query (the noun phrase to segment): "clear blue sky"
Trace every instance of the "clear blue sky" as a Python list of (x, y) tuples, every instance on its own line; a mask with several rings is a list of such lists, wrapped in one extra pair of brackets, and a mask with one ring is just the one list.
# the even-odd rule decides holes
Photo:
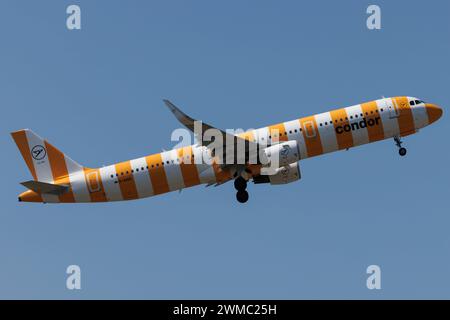
[[(446, 1), (180, 1), (5, 1), (0, 2), (0, 110), (1, 177), (0, 188), (0, 298), (365, 298), (450, 298), (450, 239), (448, 115), (450, 72), (450, 4)], [(439, 122), (404, 140), (409, 154), (400, 159), (393, 141), (385, 141), (301, 162), (302, 181), (283, 186), (249, 185), (250, 200), (246, 205), (237, 204), (232, 183), (213, 188), (199, 187), (133, 202), (86, 205), (50, 205), (18, 203), (16, 196), (25, 189), (18, 183), (31, 177), (8, 132), (29, 127), (85, 166), (100, 166), (169, 149), (171, 131), (180, 126), (160, 100), (170, 98), (189, 114), (222, 128), (255, 128), (369, 100), (396, 95), (411, 95), (442, 106), (445, 114)], [(77, 263), (82, 269), (82, 290), (76, 292), (65, 289), (66, 266)], [(366, 6), (375, 3), (382, 7), (382, 31), (369, 31), (366, 27)], [(65, 9), (70, 4), (79, 4), (82, 11), (82, 31), (67, 31)], [(375, 263), (382, 269), (382, 290), (366, 289), (366, 268)]]

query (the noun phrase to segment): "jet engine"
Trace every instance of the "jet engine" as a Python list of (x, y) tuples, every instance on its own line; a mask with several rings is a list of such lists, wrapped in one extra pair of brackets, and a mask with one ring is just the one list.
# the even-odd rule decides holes
[(271, 184), (276, 185), (281, 184), (285, 184), (293, 182), (299, 180), (301, 176), (299, 167), (298, 162), (296, 162), (276, 169), (276, 173), (273, 175), (268, 176)]
[(295, 163), (300, 160), (300, 155), (299, 148), (295, 139), (290, 141), (283, 142), (267, 147), (264, 152), (269, 162), (268, 165), (279, 168), (286, 166), (290, 164)]
[(253, 180), (255, 184), (265, 183), (269, 183), (273, 185), (277, 185), (290, 183), (299, 180), (301, 177), (300, 169), (298, 163), (299, 162), (295, 162), (279, 168), (275, 169), (273, 173), (269, 175), (264, 175), (254, 176)]

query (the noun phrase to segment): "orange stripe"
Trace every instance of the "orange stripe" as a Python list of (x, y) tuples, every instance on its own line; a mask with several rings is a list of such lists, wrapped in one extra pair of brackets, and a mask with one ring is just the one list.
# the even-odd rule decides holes
[(414, 120), (413, 118), (412, 111), (409, 104), (407, 97), (395, 97), (397, 98), (392, 98), (393, 101), (396, 105), (399, 111), (398, 123), (399, 125), (400, 135), (407, 135), (415, 132)]
[(115, 167), (116, 173), (118, 173), (118, 179), (123, 199), (128, 200), (138, 199), (139, 198), (135, 182), (133, 173), (131, 171), (132, 169), (130, 161), (127, 161), (116, 164)]
[[(353, 137), (351, 131), (344, 131), (343, 129), (345, 125), (349, 125), (348, 115), (345, 108), (330, 111), (330, 115), (333, 122), (334, 127), (338, 145), (339, 149), (344, 149), (348, 148), (353, 147)], [(340, 133), (335, 130), (337, 129)]]
[(155, 154), (146, 157), (146, 161), (149, 168), (150, 177), (155, 195), (165, 193), (170, 191), (169, 186), (167, 180), (166, 174), (162, 165), (162, 158), (161, 154)]
[(180, 167), (182, 174), (185, 186), (188, 187), (200, 184), (199, 174), (196, 166), (192, 157), (192, 145), (187, 147), (181, 148), (177, 150), (180, 161)]
[(55, 184), (69, 185), (69, 191), (59, 196), (59, 199), (61, 203), (74, 203), (76, 202), (73, 194), (72, 187), (70, 183), (69, 175), (54, 181)]
[[(59, 196), (60, 202), (67, 203), (72, 203), (76, 201), (73, 194), (72, 189), (68, 175), (68, 170), (65, 162), (65, 158), (63, 154), (52, 145), (46, 141), (44, 141), (47, 151), (49, 159), (50, 166), (52, 173), (54, 183), (60, 183), (69, 185), (69, 191)], [(64, 181), (57, 181), (62, 180)]]
[(36, 173), (29, 148), (28, 140), (27, 139), (25, 130), (21, 130), (16, 132), (11, 133), (11, 134), (17, 145), (21, 154), (27, 165), (35, 181), (36, 179), (37, 181), (37, 177)]
[(280, 123), (272, 126), (269, 126), (268, 129), (269, 134), (271, 137), (272, 144), (281, 141), (288, 141), (288, 138), (287, 133), (285, 129), (284, 123)]
[(216, 182), (221, 183), (229, 180), (232, 178), (229, 170), (226, 170), (226, 171), (221, 168), (219, 164), (217, 164), (216, 160), (216, 158), (212, 164), (216, 179)]
[[(378, 109), (376, 101), (373, 101), (361, 104), (361, 109), (367, 122), (371, 120), (375, 121), (375, 125), (367, 125), (367, 129), (370, 142), (376, 141), (384, 139), (384, 130), (382, 122), (378, 112), (374, 111)], [(379, 118), (378, 120), (377, 122), (377, 118)]]
[(245, 132), (238, 135), (239, 137), (252, 142), (255, 142), (253, 131), (247, 131), (249, 132)]
[[(86, 183), (88, 184), (92, 183), (89, 180), (88, 174), (92, 172), (97, 172), (98, 181), (97, 182), (100, 186), (100, 187), (99, 191), (93, 192), (91, 192), (89, 186), (87, 185), (89, 193), (90, 193), (91, 202), (106, 202), (107, 200), (106, 196), (101, 178), (100, 171), (99, 169), (95, 169), (83, 168), (84, 169), (85, 179)], [(93, 186), (94, 188), (95, 190), (95, 186)]]
[[(318, 130), (317, 124), (314, 116), (311, 116), (299, 119), (300, 124), (302, 133), (304, 138), (307, 151), (308, 157), (310, 157), (322, 154), (323, 152), (320, 136)], [(311, 137), (307, 137), (306, 130), (309, 130), (308, 126), (311, 126), (315, 132), (315, 136)]]

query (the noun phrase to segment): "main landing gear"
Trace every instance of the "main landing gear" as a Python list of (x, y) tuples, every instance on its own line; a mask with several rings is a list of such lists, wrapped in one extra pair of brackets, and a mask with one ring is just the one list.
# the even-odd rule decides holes
[(234, 186), (237, 191), (236, 196), (236, 198), (238, 202), (243, 203), (247, 202), (249, 198), (249, 195), (247, 191), (246, 190), (247, 186), (247, 182), (244, 178), (240, 176), (234, 180)]
[(406, 148), (402, 147), (402, 142), (398, 136), (395, 136), (394, 139), (395, 142), (397, 147), (399, 148), (399, 155), (401, 156), (405, 156), (407, 152)]

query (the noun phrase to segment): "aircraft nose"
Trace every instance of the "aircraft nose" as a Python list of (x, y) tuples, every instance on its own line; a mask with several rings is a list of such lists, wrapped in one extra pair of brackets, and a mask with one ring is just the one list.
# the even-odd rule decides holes
[(429, 124), (430, 124), (436, 121), (441, 117), (443, 112), (442, 110), (443, 109), (438, 106), (434, 104), (427, 103), (426, 106), (426, 108), (429, 120)]

